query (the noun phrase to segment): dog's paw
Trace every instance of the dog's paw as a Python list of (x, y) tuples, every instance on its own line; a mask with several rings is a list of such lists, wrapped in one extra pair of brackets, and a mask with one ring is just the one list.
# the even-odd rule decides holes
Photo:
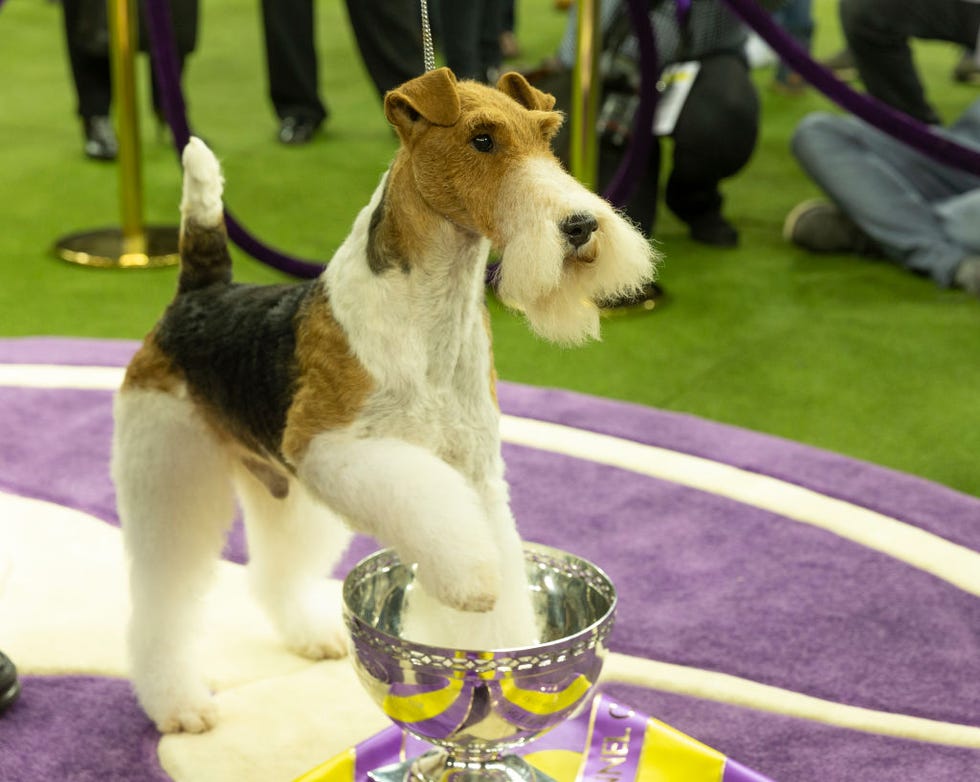
[(162, 733), (204, 733), (216, 725), (218, 716), (217, 707), (211, 694), (206, 688), (202, 687), (196, 691), (175, 694), (171, 692), (165, 697), (157, 697), (140, 694), (140, 700), (147, 714)]
[(158, 729), (163, 733), (177, 733), (181, 732), (194, 733), (203, 733), (208, 731), (217, 724), (217, 708), (213, 700), (209, 699), (206, 703), (182, 708), (178, 711), (167, 715), (155, 721)]
[(336, 659), (346, 656), (349, 650), (348, 638), (343, 626), (337, 622), (307, 633), (294, 632), (286, 637), (285, 642), (288, 649), (298, 655), (311, 660)]
[(285, 645), (291, 652), (312, 660), (335, 659), (347, 655), (349, 643), (342, 616), (340, 589), (340, 583), (323, 580), (274, 594), (258, 590), (257, 594), (263, 602)]
[(495, 554), (456, 557), (451, 560), (420, 561), (416, 578), (422, 588), (444, 605), (466, 612), (485, 613), (493, 610), (501, 590), (501, 578), (499, 562)]

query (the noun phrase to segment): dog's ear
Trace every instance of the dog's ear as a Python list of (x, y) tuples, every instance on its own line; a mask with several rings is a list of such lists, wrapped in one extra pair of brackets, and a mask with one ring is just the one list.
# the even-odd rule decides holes
[(456, 77), (450, 69), (443, 67), (428, 72), (421, 76), (411, 80), (385, 94), (384, 107), (386, 118), (403, 137), (407, 136), (415, 122), (422, 118), (434, 125), (451, 126), (457, 122), (461, 113), (460, 102), (456, 86), (457, 82)]
[(524, 76), (516, 72), (507, 72), (500, 77), (496, 88), (503, 92), (526, 108), (532, 110), (551, 111), (556, 103), (555, 97), (539, 90), (531, 85)]

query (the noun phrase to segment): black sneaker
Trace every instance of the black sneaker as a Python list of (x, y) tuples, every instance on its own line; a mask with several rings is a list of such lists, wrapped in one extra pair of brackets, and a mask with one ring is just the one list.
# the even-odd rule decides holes
[(311, 119), (288, 116), (282, 119), (277, 139), (282, 143), (288, 145), (302, 145), (310, 142), (320, 126), (320, 122)]
[(786, 240), (812, 252), (833, 253), (855, 253), (865, 255), (881, 255), (880, 247), (834, 204), (820, 200), (811, 200), (800, 203), (790, 211), (785, 220), (783, 228), (783, 235)]
[(93, 159), (110, 161), (115, 160), (118, 152), (118, 145), (113, 126), (109, 117), (101, 116), (83, 117), (83, 128), (85, 140), (84, 149), (86, 156)]
[(737, 230), (717, 212), (710, 212), (692, 219), (688, 223), (691, 239), (700, 243), (718, 247), (734, 248), (738, 245), (739, 236)]
[(0, 714), (7, 710), (14, 702), (20, 694), (20, 684), (17, 675), (16, 669), (14, 665), (7, 656), (0, 652)]
[(658, 283), (651, 281), (644, 284), (640, 290), (633, 294), (615, 299), (604, 300), (596, 303), (603, 315), (611, 315), (639, 311), (651, 311), (663, 301), (665, 294), (663, 289)]

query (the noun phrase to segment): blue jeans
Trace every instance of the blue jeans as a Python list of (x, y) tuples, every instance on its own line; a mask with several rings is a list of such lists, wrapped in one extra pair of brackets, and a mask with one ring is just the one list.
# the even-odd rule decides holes
[[(810, 52), (814, 28), (814, 20), (812, 14), (812, 0), (790, 0), (772, 13), (773, 17), (786, 32), (790, 34), (805, 51)], [(785, 82), (791, 72), (789, 67), (781, 60), (776, 67), (776, 80)]]
[[(926, 274), (943, 287), (952, 285), (956, 269), (964, 257), (980, 253), (980, 177), (939, 163), (852, 116), (818, 113), (806, 116), (794, 132), (790, 147), (803, 168), (816, 183), (864, 232), (878, 242), (889, 258), (918, 273)], [(947, 130), (935, 130), (966, 145), (980, 149), (980, 103), (979, 99)]]

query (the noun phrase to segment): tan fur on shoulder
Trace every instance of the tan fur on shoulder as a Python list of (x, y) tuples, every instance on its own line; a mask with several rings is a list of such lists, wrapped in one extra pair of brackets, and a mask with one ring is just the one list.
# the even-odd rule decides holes
[(282, 446), (283, 455), (294, 465), (300, 463), (311, 439), (322, 432), (342, 427), (353, 422), (374, 385), (371, 376), (353, 354), (343, 330), (331, 314), (326, 298), (317, 300), (307, 308), (300, 320), (297, 335), (296, 356), (299, 380), (288, 415)]

